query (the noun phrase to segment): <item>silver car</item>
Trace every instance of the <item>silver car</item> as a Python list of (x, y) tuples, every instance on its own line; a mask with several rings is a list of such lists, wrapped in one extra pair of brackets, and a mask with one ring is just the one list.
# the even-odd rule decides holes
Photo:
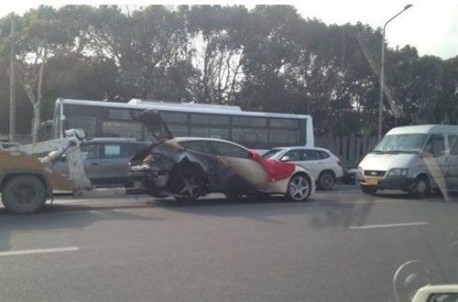
[[(147, 147), (149, 143), (126, 138), (96, 138), (82, 143), (81, 150), (84, 161), (84, 167), (87, 175), (94, 185), (99, 186), (116, 186), (125, 185), (128, 180), (128, 163), (132, 155), (138, 151)], [(53, 166), (53, 170), (64, 175), (68, 175), (69, 173), (67, 162), (64, 158)]]
[(263, 158), (267, 158), (274, 159), (285, 162), (292, 162), (306, 168), (316, 180), (318, 189), (326, 190), (330, 190), (334, 187), (336, 180), (342, 178), (343, 174), (343, 170), (341, 166), (339, 158), (327, 149), (321, 148), (289, 147), (282, 148), (275, 148), (268, 151), (263, 155)]

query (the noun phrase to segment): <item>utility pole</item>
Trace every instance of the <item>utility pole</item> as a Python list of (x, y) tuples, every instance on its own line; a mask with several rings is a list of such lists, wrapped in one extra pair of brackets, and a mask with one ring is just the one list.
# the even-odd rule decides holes
[(10, 112), (9, 119), (10, 117), (9, 124), (9, 138), (10, 142), (15, 142), (16, 126), (16, 116), (15, 79), (15, 68), (14, 64), (15, 58), (15, 17), (12, 13), (11, 18), (11, 43), (10, 48), (11, 46), (10, 53)]
[(405, 8), (392, 17), (387, 21), (385, 23), (383, 27), (382, 34), (382, 42), (381, 55), (380, 88), (379, 106), (378, 119), (378, 141), (379, 143), (382, 138), (382, 130), (383, 110), (383, 100), (385, 91), (384, 90), (385, 81), (384, 76), (385, 54), (385, 40), (386, 28), (388, 24), (389, 23), (394, 19), (411, 7), (414, 5), (410, 4), (409, 4), (404, 7)]

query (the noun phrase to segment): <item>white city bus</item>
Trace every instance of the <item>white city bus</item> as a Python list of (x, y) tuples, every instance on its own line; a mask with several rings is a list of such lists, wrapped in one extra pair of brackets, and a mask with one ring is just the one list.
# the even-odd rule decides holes
[(279, 146), (299, 146), (314, 147), (314, 141), (312, 117), (307, 115), (255, 112), (242, 111), (240, 107), (232, 106), (186, 103), (173, 103), (133, 99), (127, 103), (67, 99), (59, 98), (55, 103), (52, 134), (53, 138), (62, 137), (65, 130), (73, 128), (79, 128), (84, 130), (89, 138), (98, 137), (126, 137), (141, 140), (148, 140), (147, 134), (141, 123), (134, 120), (135, 114), (147, 109), (157, 109), (175, 137), (184, 136), (219, 138), (233, 141), (252, 149), (265, 150)]

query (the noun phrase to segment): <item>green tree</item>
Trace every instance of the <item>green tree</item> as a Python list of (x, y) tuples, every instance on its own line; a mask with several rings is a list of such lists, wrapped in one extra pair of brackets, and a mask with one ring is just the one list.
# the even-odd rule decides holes
[(38, 132), (41, 120), (41, 113), (43, 78), (45, 66), (49, 58), (72, 47), (75, 37), (67, 33), (59, 20), (56, 9), (46, 6), (41, 6), (37, 9), (28, 11), (18, 22), (18, 32), (16, 58), (17, 56), (17, 65), (19, 72), (22, 85), (29, 100), (32, 105), (33, 109), (32, 140), (36, 142), (38, 138)]
[(194, 66), (199, 72), (194, 80), (192, 92), (194, 98), (202, 102), (211, 103), (229, 104), (233, 103), (239, 89), (238, 84), (242, 76), (241, 59), (243, 37), (241, 33), (247, 22), (248, 14), (246, 8), (237, 6), (233, 7), (210, 6), (205, 5), (203, 6), (194, 6), (187, 12), (188, 26), (188, 30), (191, 36), (190, 43), (190, 47), (193, 51), (193, 58)]

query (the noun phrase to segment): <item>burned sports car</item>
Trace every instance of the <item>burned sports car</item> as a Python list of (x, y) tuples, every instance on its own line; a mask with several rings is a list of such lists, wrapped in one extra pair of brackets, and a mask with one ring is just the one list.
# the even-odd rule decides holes
[(242, 146), (229, 141), (219, 139), (186, 137), (174, 138), (166, 125), (162, 120), (157, 112), (149, 110), (136, 117), (141, 120), (151, 132), (153, 143), (146, 149), (134, 154), (129, 165), (130, 177), (136, 187), (153, 196), (173, 196), (178, 200), (194, 200), (208, 193), (224, 193), (229, 198), (235, 198), (245, 195), (274, 194), (282, 194), (294, 201), (305, 201), (315, 189), (314, 180), (306, 170), (294, 164), (267, 159), (263, 159), (257, 152), (249, 150)]

